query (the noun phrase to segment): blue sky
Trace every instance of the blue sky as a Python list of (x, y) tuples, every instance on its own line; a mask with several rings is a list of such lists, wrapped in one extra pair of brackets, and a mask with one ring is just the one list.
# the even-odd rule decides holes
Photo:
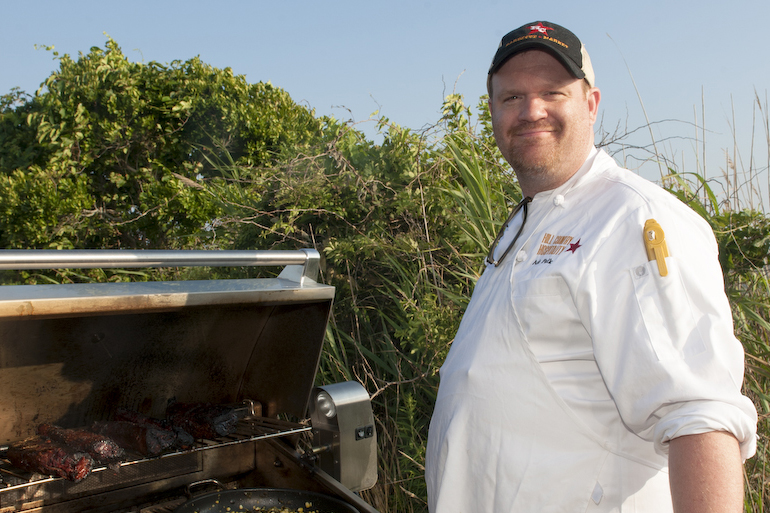
[[(748, 171), (752, 153), (763, 184), (768, 182), (768, 138), (754, 100), (757, 92), (765, 109), (770, 87), (770, 57), (763, 31), (770, 17), (770, 0), (699, 1), (649, 0), (642, 2), (567, 1), (533, 2), (492, 0), (404, 1), (375, 2), (357, 1), (162, 1), (54, 1), (20, 2), (0, 0), (4, 21), (0, 36), (0, 95), (17, 86), (31, 94), (57, 66), (49, 52), (35, 49), (35, 45), (54, 45), (57, 51), (75, 57), (95, 46), (103, 47), (108, 33), (131, 60), (168, 62), (199, 56), (204, 62), (245, 75), (249, 82), (268, 81), (287, 90), (294, 100), (342, 120), (364, 121), (376, 110), (396, 123), (416, 130), (438, 121), (443, 97), (454, 91), (464, 95), (467, 103), (475, 106), (485, 90), (486, 71), (500, 38), (508, 31), (529, 21), (546, 20), (568, 27), (582, 39), (591, 56), (603, 97), (600, 108), (604, 129), (636, 130), (646, 122), (634, 85), (635, 81), (660, 149), (685, 170), (696, 170), (695, 123), (701, 124), (705, 105), (707, 175), (719, 176), (725, 168), (725, 148), (733, 158), (733, 128), (739, 144), (738, 170)], [(646, 127), (629, 138), (630, 145), (647, 145), (652, 138)], [(638, 167), (641, 153), (630, 149), (625, 155), (629, 167)], [(658, 166), (645, 164), (639, 172), (651, 179), (658, 178)], [(375, 122), (357, 125), (375, 139)], [(766, 189), (762, 199), (768, 208)]]

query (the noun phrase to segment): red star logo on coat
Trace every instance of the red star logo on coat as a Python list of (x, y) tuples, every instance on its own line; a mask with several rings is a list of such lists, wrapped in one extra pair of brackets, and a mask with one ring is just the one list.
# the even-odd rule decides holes
[(571, 252), (574, 254), (576, 250), (580, 247), (581, 247), (580, 243), (580, 239), (579, 238), (577, 242), (573, 244), (571, 243), (569, 248), (566, 250)]
[(553, 28), (544, 26), (541, 21), (536, 24), (537, 25), (532, 25), (528, 28), (530, 28), (530, 34), (537, 33), (547, 35), (547, 31), (550, 30), (554, 30)]

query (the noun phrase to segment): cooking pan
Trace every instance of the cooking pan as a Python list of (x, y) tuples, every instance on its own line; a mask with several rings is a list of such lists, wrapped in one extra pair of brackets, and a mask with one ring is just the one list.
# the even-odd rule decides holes
[(243, 488), (245, 489), (226, 490), (209, 493), (195, 497), (183, 504), (174, 511), (178, 513), (232, 513), (260, 511), (268, 511), (272, 508), (285, 508), (292, 512), (301, 508), (304, 513), (359, 513), (358, 509), (342, 501), (327, 495), (306, 491), (286, 489), (258, 488)]

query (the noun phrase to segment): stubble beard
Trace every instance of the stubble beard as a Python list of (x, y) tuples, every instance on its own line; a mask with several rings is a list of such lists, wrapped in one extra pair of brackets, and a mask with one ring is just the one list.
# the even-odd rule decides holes
[(563, 134), (562, 127), (535, 125), (519, 126), (512, 130), (509, 135), (509, 140), (515, 140), (520, 133), (534, 129), (547, 129), (552, 131), (555, 136), (554, 140), (544, 141), (539, 140), (529, 141), (522, 141), (518, 144), (512, 144), (504, 156), (513, 169), (520, 181), (535, 183), (545, 182), (559, 166), (559, 156), (561, 152), (561, 144)]
[(504, 156), (513, 169), (522, 188), (531, 191), (530, 195), (557, 187), (566, 181), (582, 164), (582, 151), (588, 148), (588, 140), (583, 137), (576, 138), (576, 134), (565, 132), (565, 127), (559, 124), (545, 126), (534, 124), (525, 126), (518, 126), (510, 131), (508, 141), (515, 141), (518, 134), (533, 129), (548, 129), (553, 131), (553, 138), (549, 140), (519, 141), (519, 143), (510, 145)]

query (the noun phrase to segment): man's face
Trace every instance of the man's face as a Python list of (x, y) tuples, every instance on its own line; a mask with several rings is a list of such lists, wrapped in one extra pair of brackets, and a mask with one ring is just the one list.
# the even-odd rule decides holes
[(492, 77), (492, 94), (489, 105), (496, 142), (503, 155), (515, 171), (525, 194), (530, 195), (557, 187), (567, 181), (580, 167), (587, 157), (593, 143), (593, 127), (598, 109), (600, 94), (597, 88), (586, 88), (584, 81), (573, 77), (561, 63), (548, 52), (531, 50), (512, 56)]

